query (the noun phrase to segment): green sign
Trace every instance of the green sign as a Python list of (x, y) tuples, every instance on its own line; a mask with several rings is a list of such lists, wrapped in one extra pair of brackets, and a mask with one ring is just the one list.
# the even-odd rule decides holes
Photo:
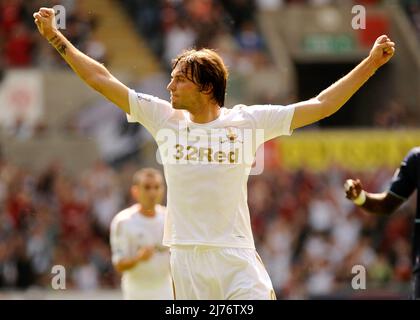
[(303, 48), (306, 52), (315, 53), (331, 53), (335, 54), (340, 53), (347, 53), (355, 49), (355, 45), (353, 37), (347, 34), (332, 35), (326, 34), (312, 34), (304, 37), (303, 42)]

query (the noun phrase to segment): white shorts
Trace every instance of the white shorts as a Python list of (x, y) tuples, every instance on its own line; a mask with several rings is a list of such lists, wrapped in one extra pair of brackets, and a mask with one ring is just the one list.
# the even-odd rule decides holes
[(174, 298), (180, 300), (272, 300), (276, 299), (272, 284), (268, 274), (259, 257), (255, 249), (231, 248), (204, 246), (173, 246), (171, 249), (171, 268), (174, 285)]
[(173, 289), (170, 281), (162, 283), (162, 285), (150, 288), (146, 287), (136, 286), (132, 284), (127, 286), (127, 285), (122, 284), (122, 288), (123, 298), (126, 300), (173, 300)]

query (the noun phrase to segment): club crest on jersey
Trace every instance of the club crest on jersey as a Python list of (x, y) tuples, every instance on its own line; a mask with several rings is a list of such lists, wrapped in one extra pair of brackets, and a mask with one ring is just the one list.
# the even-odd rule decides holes
[(233, 143), (237, 142), (241, 142), (243, 141), (239, 141), (239, 129), (235, 127), (228, 127), (224, 130), (226, 130), (226, 137), (228, 142)]

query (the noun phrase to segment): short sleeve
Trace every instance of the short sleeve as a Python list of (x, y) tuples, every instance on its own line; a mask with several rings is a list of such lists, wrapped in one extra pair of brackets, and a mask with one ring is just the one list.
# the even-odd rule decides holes
[(166, 120), (173, 114), (174, 110), (169, 102), (153, 96), (141, 93), (138, 93), (133, 90), (129, 90), (129, 98), (130, 114), (127, 114), (127, 118), (128, 122), (138, 122), (144, 126), (154, 137), (158, 129), (160, 129)]
[(389, 191), (395, 195), (402, 198), (407, 199), (413, 193), (417, 186), (418, 172), (417, 168), (420, 164), (419, 159), (420, 152), (420, 148), (413, 148), (407, 155), (401, 163), (400, 168), (396, 172), (391, 182), (391, 185)]
[(276, 137), (284, 135), (291, 135), (292, 131), (290, 128), (294, 113), (294, 106), (269, 105), (254, 105), (246, 108), (247, 112), (254, 118), (256, 125), (256, 129), (264, 129), (264, 140), (267, 141)]
[(124, 236), (123, 227), (123, 223), (117, 220), (113, 220), (111, 224), (110, 233), (110, 240), (112, 256), (112, 262), (115, 264), (121, 260), (129, 255), (129, 245), (128, 240)]

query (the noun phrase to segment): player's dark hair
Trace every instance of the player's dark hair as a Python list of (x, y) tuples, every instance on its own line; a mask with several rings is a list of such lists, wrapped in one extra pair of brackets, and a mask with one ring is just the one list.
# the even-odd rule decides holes
[(141, 180), (145, 177), (152, 177), (159, 176), (163, 181), (163, 178), (161, 173), (159, 170), (152, 168), (144, 168), (139, 170), (133, 175), (132, 184), (138, 186), (141, 182)]
[(221, 58), (213, 49), (202, 49), (198, 50), (192, 49), (191, 50), (185, 51), (176, 57), (173, 61), (172, 70), (180, 63), (182, 63), (182, 73), (191, 81), (198, 85), (201, 92), (211, 92), (213, 98), (220, 106), (224, 106), (226, 91), (226, 87), (228, 75), (228, 71)]

